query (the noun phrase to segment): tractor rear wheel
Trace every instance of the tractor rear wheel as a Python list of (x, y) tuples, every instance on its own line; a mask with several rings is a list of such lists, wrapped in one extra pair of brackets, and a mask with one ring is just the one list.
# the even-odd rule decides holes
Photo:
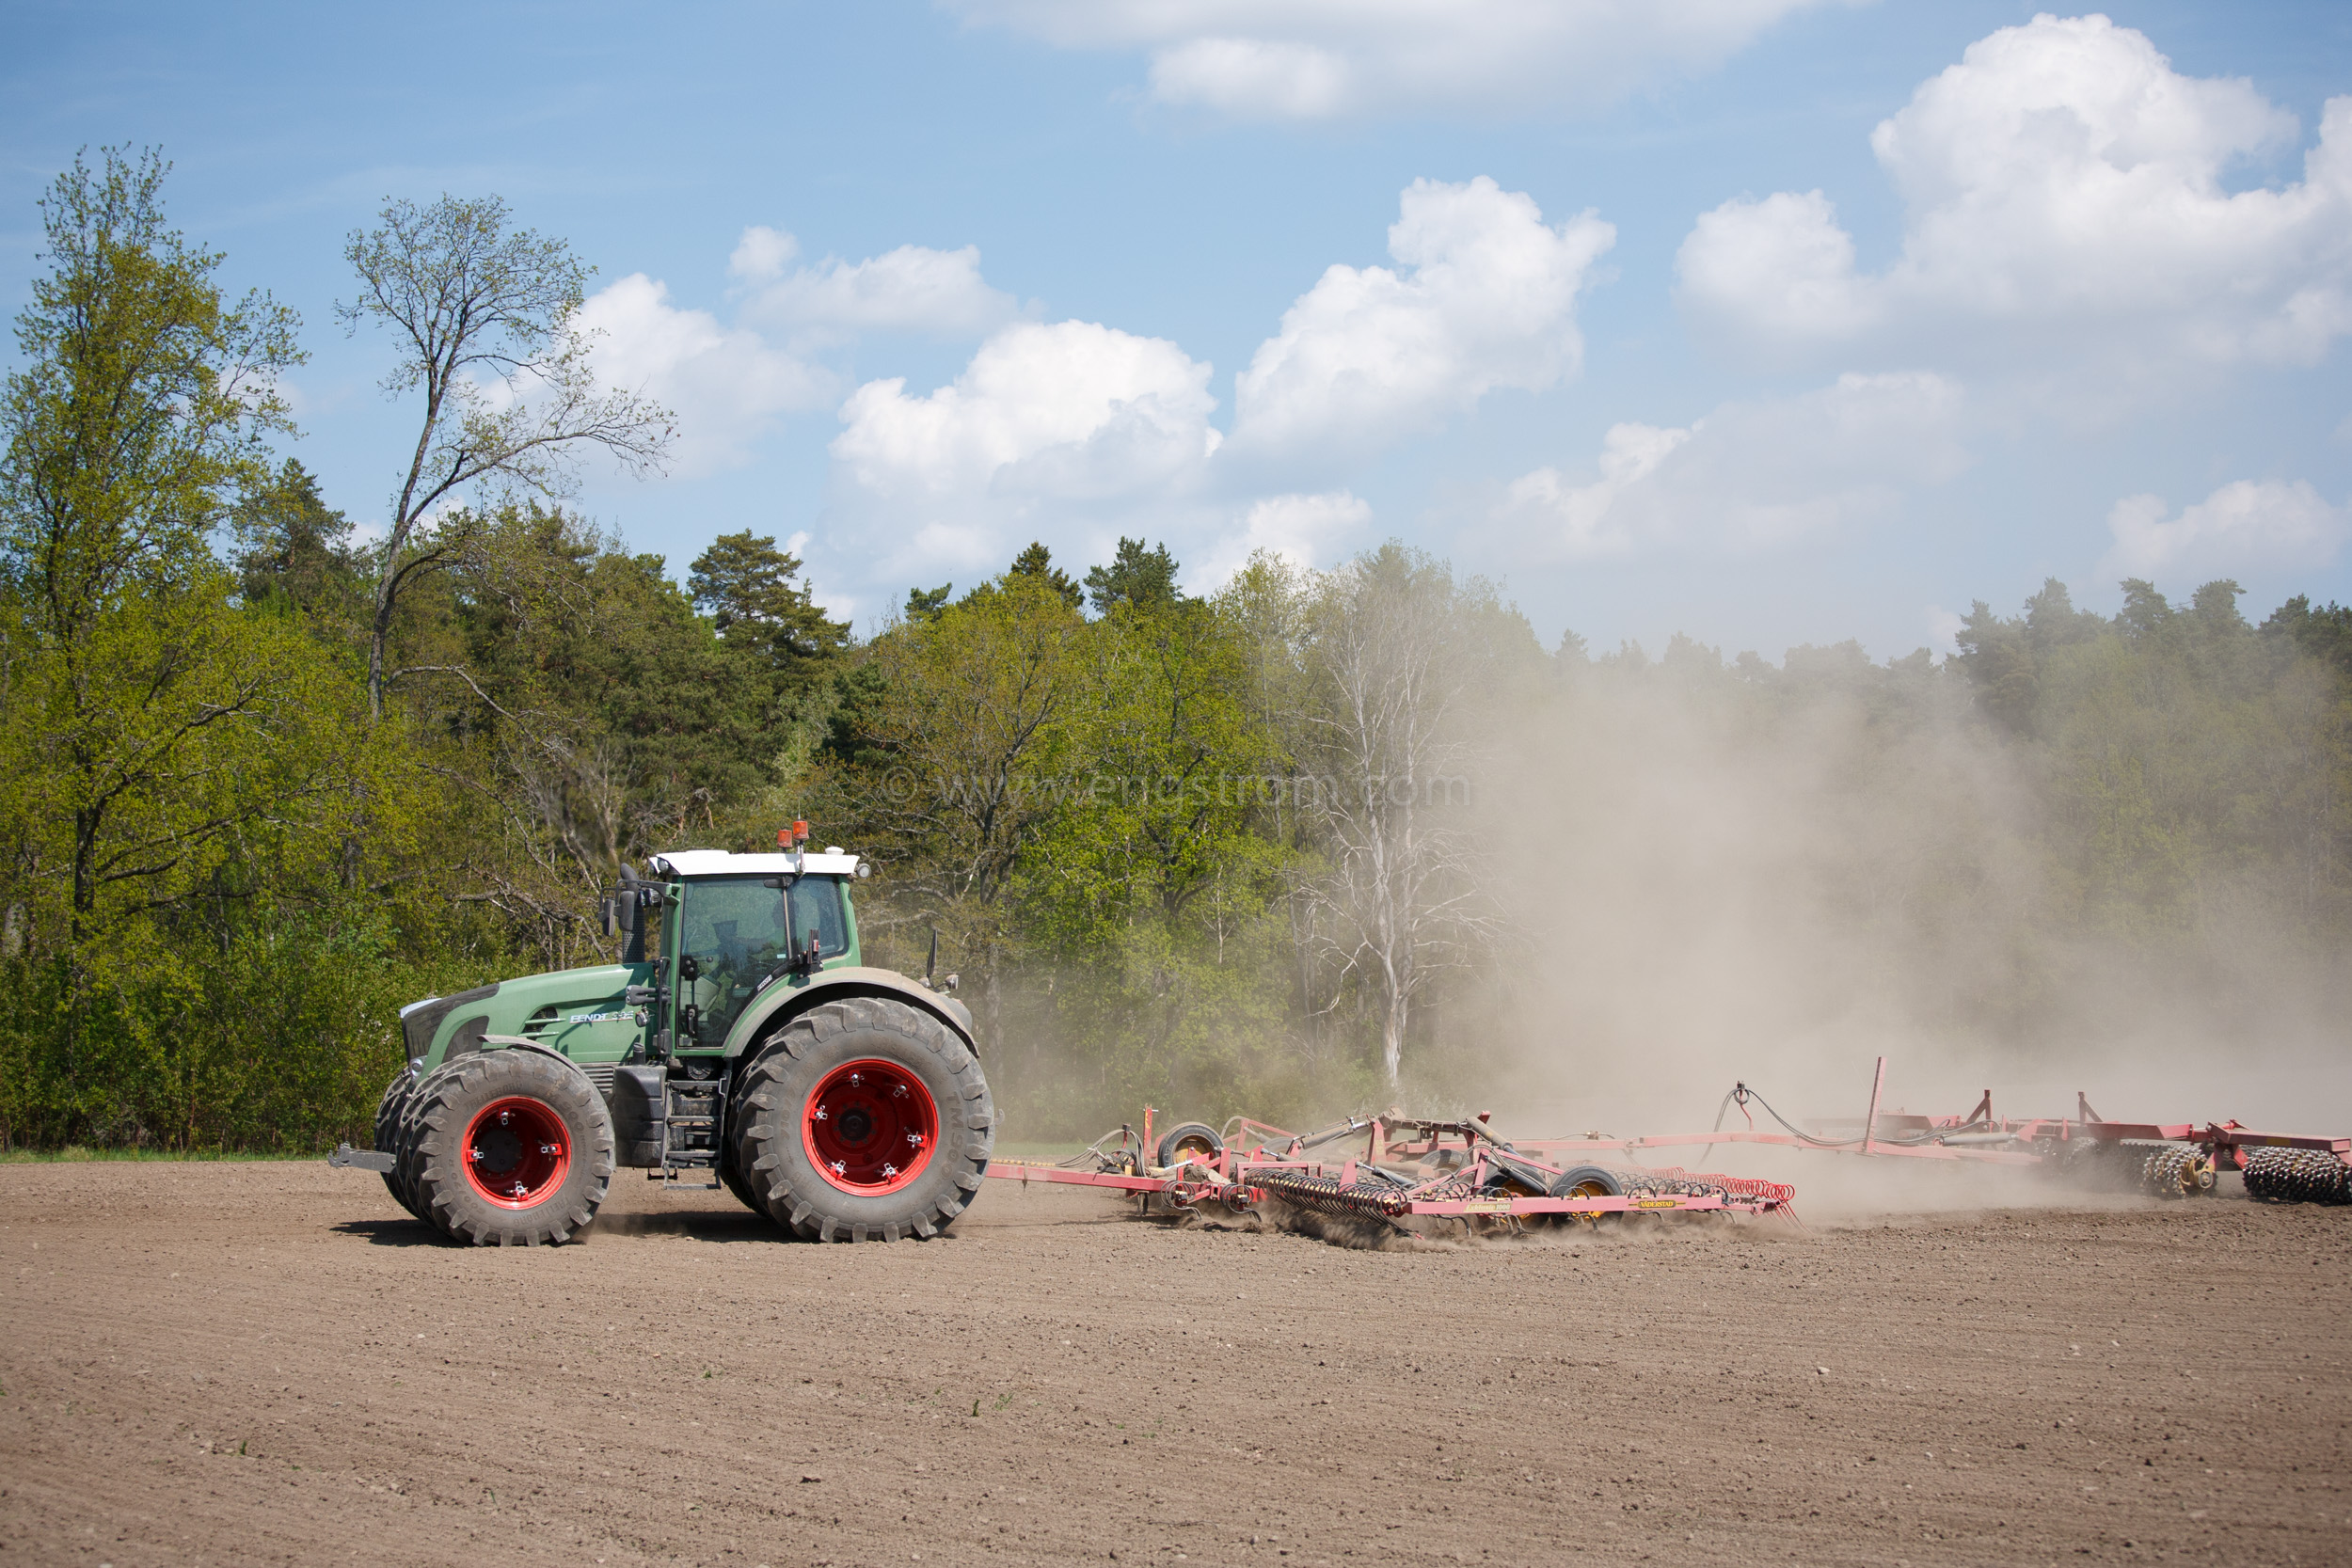
[(768, 1214), (795, 1235), (822, 1241), (930, 1239), (961, 1214), (977, 1191), (993, 1148), (995, 1115), (980, 1064), (961, 1037), (935, 1017), (890, 998), (859, 997), (821, 1005), (797, 1017), (768, 1041), (764, 1053), (740, 1077), (738, 1102), (729, 1119), (733, 1167)]
[(747, 1208), (757, 1213), (766, 1213), (765, 1208), (730, 1157), (722, 1161), (719, 1172), (723, 1183), (728, 1192)]
[(453, 1239), (485, 1245), (563, 1243), (594, 1219), (614, 1168), (615, 1138), (602, 1097), (578, 1069), (537, 1051), (511, 1048), (469, 1054), (429, 1075), (416, 1089), (405, 1158), (416, 1203), (427, 1219)]

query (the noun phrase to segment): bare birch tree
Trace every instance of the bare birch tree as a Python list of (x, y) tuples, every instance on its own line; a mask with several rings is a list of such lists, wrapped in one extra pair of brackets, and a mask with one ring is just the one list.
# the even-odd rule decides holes
[(398, 340), (399, 359), (381, 385), (392, 398), (421, 388), (423, 406), (419, 435), (392, 507), (373, 598), (368, 673), (371, 713), (380, 718), (385, 687), (399, 674), (383, 669), (388, 632), (402, 591), (421, 575), (442, 568), (465, 544), (467, 511), (446, 528), (434, 524), (435, 510), (462, 489), (485, 486), (560, 498), (575, 488), (577, 458), (598, 448), (636, 473), (659, 469), (675, 432), (669, 412), (633, 392), (602, 385), (591, 359), (592, 337), (576, 325), (590, 270), (562, 240), (508, 229), (508, 211), (498, 198), (468, 201), (445, 195), (429, 208), (396, 200), (386, 205), (377, 230), (351, 234), (345, 253), (362, 285), (357, 301), (336, 307), (349, 332), (369, 319), (387, 325)]
[(1478, 752), (1473, 737), (1480, 691), (1494, 664), (1493, 622), (1505, 615), (1483, 582), (1456, 584), (1445, 565), (1393, 544), (1339, 568), (1322, 580), (1311, 607), (1306, 662), (1313, 687), (1305, 716), (1309, 761), (1315, 773), (1307, 800), (1319, 818), (1327, 867), (1309, 882), (1318, 942), (1337, 967), (1339, 983), (1363, 986), (1379, 1020), (1385, 1077), (1396, 1087), (1415, 1002), (1438, 974), (1470, 961), (1500, 927), (1466, 805)]

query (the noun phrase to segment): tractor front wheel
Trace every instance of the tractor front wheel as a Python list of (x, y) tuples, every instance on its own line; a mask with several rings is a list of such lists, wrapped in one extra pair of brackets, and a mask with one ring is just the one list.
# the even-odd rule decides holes
[(742, 1076), (731, 1124), (731, 1167), (764, 1211), (795, 1235), (822, 1241), (930, 1239), (961, 1213), (978, 1189), (993, 1148), (994, 1114), (980, 1064), (961, 1037), (930, 1014), (889, 998), (861, 997), (820, 1005), (790, 1021)]
[[(405, 1067), (386, 1087), (374, 1117), (373, 1147), (376, 1151), (400, 1155), (403, 1121), (417, 1084), (416, 1073)], [(389, 1191), (401, 1205), (419, 1219), (427, 1217), (412, 1200), (396, 1168), (383, 1173), (383, 1180)]]
[(614, 1135), (603, 1099), (578, 1069), (533, 1050), (504, 1049), (467, 1055), (429, 1075), (414, 1091), (406, 1155), (416, 1210), (453, 1239), (482, 1245), (563, 1243), (594, 1219), (614, 1168)]

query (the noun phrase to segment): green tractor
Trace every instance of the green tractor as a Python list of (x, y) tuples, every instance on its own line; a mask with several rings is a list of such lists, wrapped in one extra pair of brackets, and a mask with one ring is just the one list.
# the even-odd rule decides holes
[(628, 872), (606, 905), (607, 934), (624, 937), (622, 962), (524, 976), (409, 1005), (400, 1014), (409, 1062), (386, 1090), (376, 1116), (373, 1153), (340, 1148), (330, 1163), (375, 1169), (407, 1211), (456, 1241), (501, 1245), (563, 1243), (594, 1219), (616, 1167), (642, 1167), (656, 1180), (724, 1187), (795, 1236), (828, 1241), (932, 1238), (964, 1211), (978, 1189), (992, 1152), (995, 1117), (965, 1006), (951, 996), (956, 977), (914, 979), (862, 964), (851, 888), (870, 868), (840, 849), (805, 850), (805, 824), (795, 824), (776, 855), (690, 849), (654, 859), (649, 876)]

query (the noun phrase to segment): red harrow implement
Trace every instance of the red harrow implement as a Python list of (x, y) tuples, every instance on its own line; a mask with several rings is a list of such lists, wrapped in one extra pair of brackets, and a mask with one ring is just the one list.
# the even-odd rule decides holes
[[(993, 1179), (1091, 1186), (1136, 1196), (1139, 1212), (1168, 1214), (1220, 1209), (1241, 1216), (1268, 1204), (1406, 1227), (1416, 1221), (1458, 1222), (1471, 1232), (1518, 1233), (1664, 1212), (1794, 1216), (1790, 1185), (1636, 1164), (1645, 1151), (1721, 1145), (1769, 1145), (1836, 1153), (2037, 1168), (2086, 1184), (2174, 1199), (2212, 1194), (2221, 1170), (2242, 1172), (2248, 1196), (2265, 1202), (2352, 1203), (2352, 1138), (2260, 1132), (2233, 1122), (2141, 1123), (2103, 1120), (2080, 1094), (2074, 1117), (2005, 1118), (1994, 1115), (1990, 1089), (1967, 1115), (1936, 1117), (1882, 1110), (1886, 1059), (1879, 1058), (1866, 1116), (1799, 1127), (1743, 1082), (1727, 1093), (1710, 1132), (1620, 1138), (1600, 1134), (1504, 1141), (1486, 1127), (1487, 1116), (1447, 1122), (1390, 1114), (1352, 1118), (1307, 1135), (1238, 1116), (1220, 1130), (1187, 1122), (1153, 1137), (1153, 1112), (1147, 1107), (1140, 1131), (1127, 1124), (1061, 1163), (994, 1160), (985, 1173)], [(1760, 1108), (1780, 1130), (1758, 1129), (1750, 1107)], [(1726, 1131), (1722, 1123), (1735, 1106), (1747, 1125)]]
[(1141, 1131), (1125, 1124), (1073, 1158), (1056, 1164), (998, 1160), (986, 1172), (991, 1178), (1090, 1186), (1136, 1195), (1140, 1212), (1198, 1212), (1216, 1207), (1245, 1215), (1271, 1201), (1297, 1210), (1407, 1228), (1413, 1221), (1458, 1222), (1471, 1233), (1533, 1233), (1575, 1223), (1600, 1224), (1655, 1212), (1793, 1216), (1791, 1186), (1679, 1169), (1629, 1169), (1549, 1158), (1538, 1144), (1515, 1145), (1493, 1134), (1484, 1117), (1457, 1121), (1407, 1118), (1394, 1114), (1350, 1119), (1311, 1134), (1299, 1134), (1246, 1117), (1232, 1118), (1222, 1132), (1200, 1123), (1184, 1123), (1152, 1139), (1152, 1111), (1147, 1107)]
[[(1995, 1116), (1990, 1088), (1967, 1115), (1938, 1117), (1882, 1111), (1886, 1062), (1880, 1056), (1865, 1117), (1817, 1121), (1807, 1128), (1791, 1123), (1743, 1081), (1725, 1095), (1713, 1130), (1704, 1133), (1529, 1141), (1522, 1147), (1555, 1159), (1730, 1144), (1773, 1145), (1828, 1152), (2042, 1168), (2090, 1186), (2138, 1191), (2169, 1200), (2212, 1194), (2220, 1171), (2241, 1172), (2248, 1196), (2259, 1201), (2352, 1204), (2352, 1138), (2266, 1132), (2247, 1129), (2235, 1120), (2166, 1123), (2112, 1121), (2100, 1117), (2079, 1092), (2074, 1117), (2006, 1118)], [(1750, 1105), (1760, 1107), (1781, 1131), (1757, 1130)], [(1736, 1106), (1747, 1127), (1724, 1132), (1722, 1122)]]

